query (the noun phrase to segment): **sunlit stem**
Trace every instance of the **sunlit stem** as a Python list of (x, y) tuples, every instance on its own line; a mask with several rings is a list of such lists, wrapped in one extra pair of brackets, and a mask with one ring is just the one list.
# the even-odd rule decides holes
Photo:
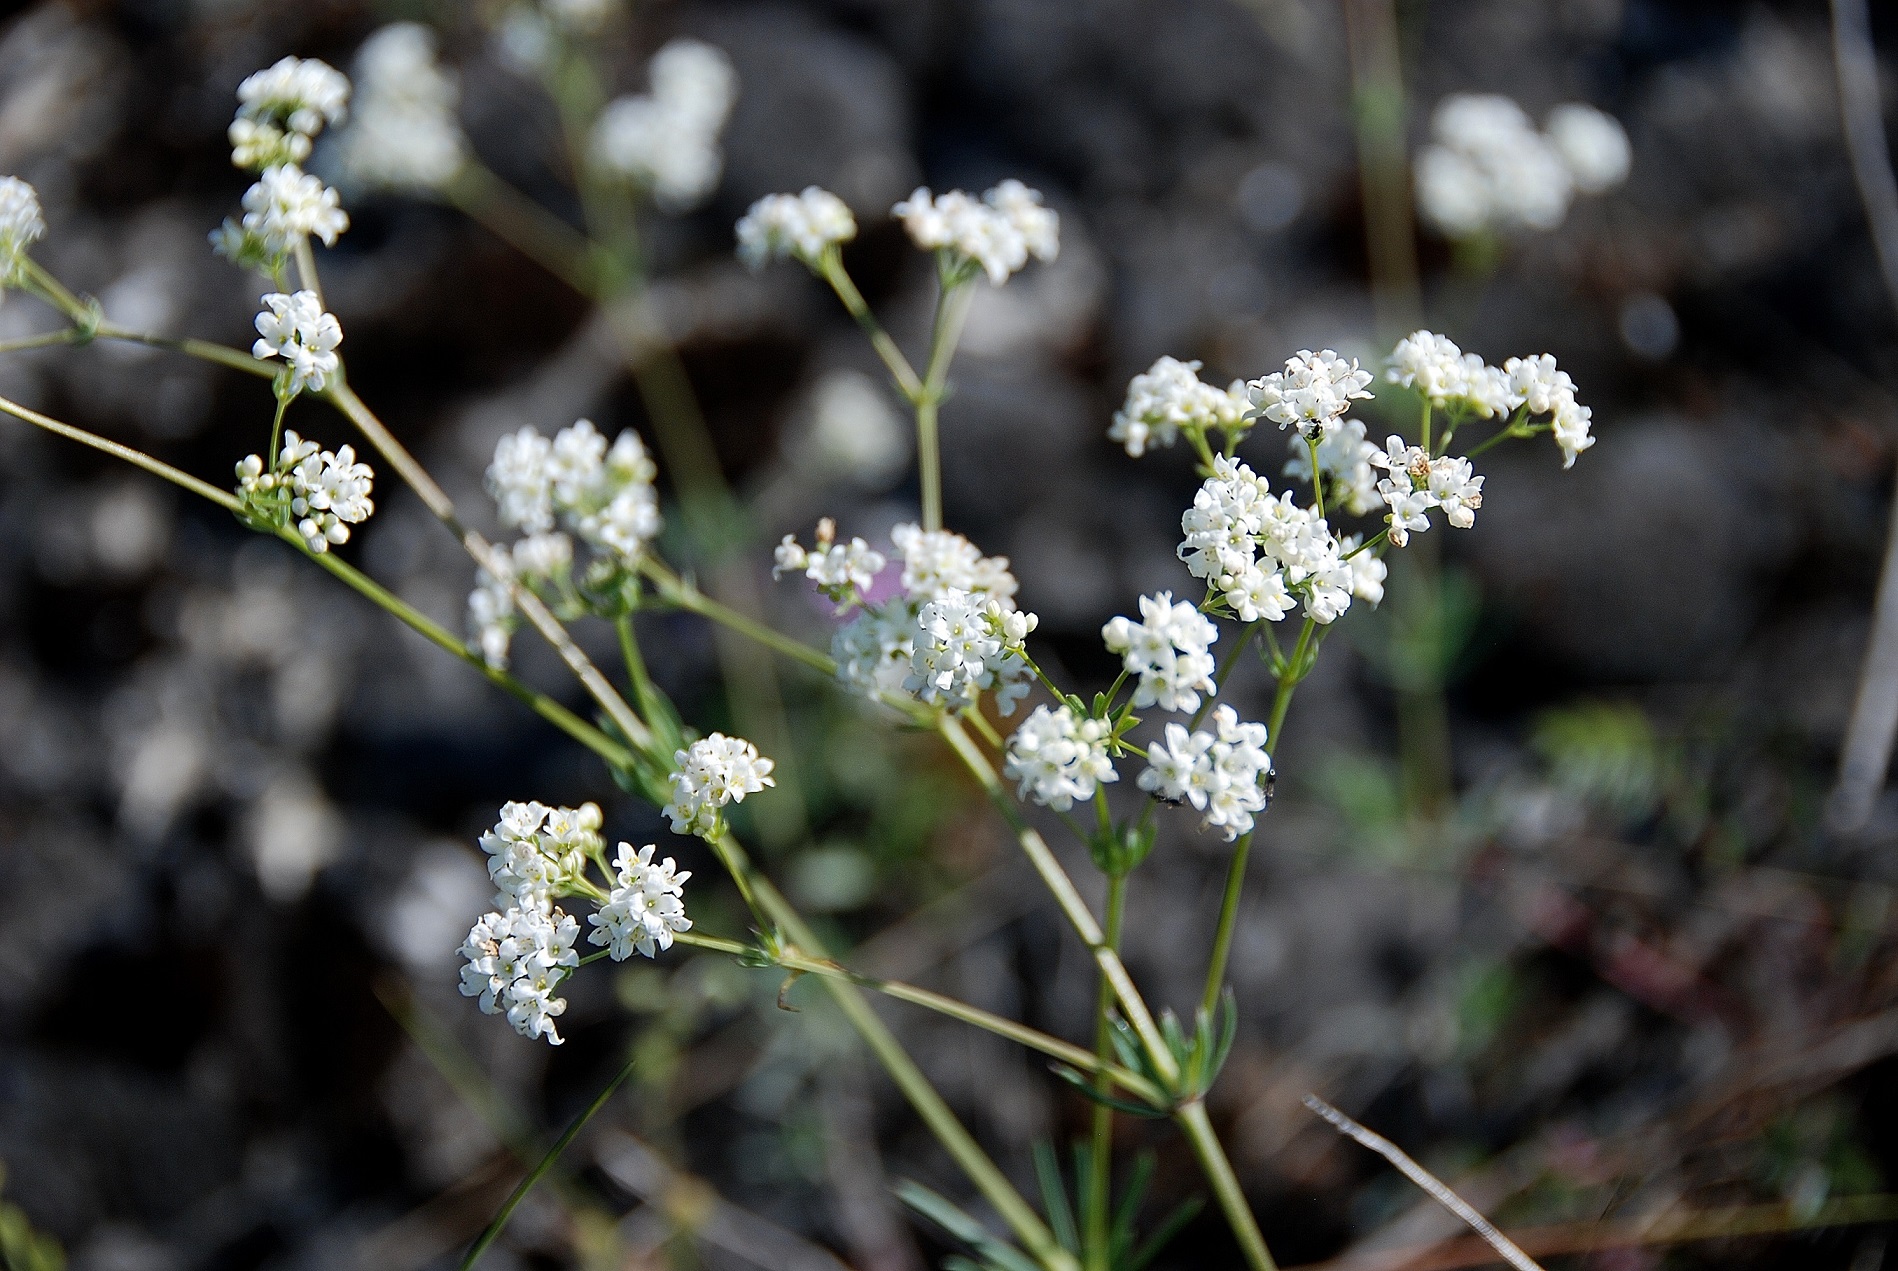
[(924, 385), (899, 347), (877, 319), (843, 265), (839, 246), (828, 245), (820, 258), (817, 271), (830, 285), (848, 312), (864, 332), (906, 398), (913, 404), (918, 403)]
[(323, 294), (312, 247), (307, 236), (299, 236), (295, 241), (293, 252), (300, 287), (315, 294), (319, 306), (323, 306)]
[(275, 472), (278, 466), (279, 445), (281, 438), (283, 419), (289, 403), (294, 395), (285, 391), (280, 386), (276, 393), (276, 402), (268, 447), (263, 456), (266, 472)]
[(1325, 517), (1324, 487), (1323, 474), (1319, 458), (1319, 444), (1316, 437), (1307, 436), (1306, 440), (1309, 452), (1312, 474), (1312, 485), (1317, 513), (1320, 519)]
[(1209, 1015), (1216, 1009), (1223, 988), (1254, 832), (1248, 831), (1236, 841), (1225, 884), (1221, 910), (1200, 1007)]
[(649, 556), (640, 561), (639, 572), (653, 583), (661, 599), (676, 607), (710, 619), (813, 669), (826, 676), (835, 676), (838, 666), (829, 655), (744, 614), (707, 595), (688, 579), (683, 578), (661, 562)]
[[(1088, 1181), (1089, 1192), (1084, 1202), (1085, 1231), (1082, 1246), (1089, 1271), (1108, 1271), (1108, 1240), (1110, 1227), (1113, 1108), (1098, 1102), (1094, 1108), (1090, 1147), (1091, 1165)], [(1105, 944), (1117, 951), (1123, 924), (1127, 876), (1117, 872), (1108, 874), (1105, 913)], [(1114, 1000), (1112, 987), (1103, 974), (1098, 982), (1096, 1008), (1095, 1053), (1104, 1065), (1113, 1053), (1111, 1016)], [(1097, 1078), (1096, 1089), (1103, 1094), (1109, 1093), (1106, 1077)]]
[(1214, 1190), (1216, 1199), (1240, 1245), (1248, 1266), (1255, 1271), (1276, 1271), (1276, 1264), (1265, 1243), (1238, 1179), (1210, 1121), (1203, 1102), (1195, 1101), (1181, 1108), (1174, 1116)]
[(941, 463), (938, 420), (940, 403), (945, 391), (948, 370), (973, 298), (972, 280), (964, 278), (945, 283), (939, 292), (932, 329), (930, 356), (923, 382), (915, 399), (919, 475), (924, 530), (934, 531), (942, 529)]

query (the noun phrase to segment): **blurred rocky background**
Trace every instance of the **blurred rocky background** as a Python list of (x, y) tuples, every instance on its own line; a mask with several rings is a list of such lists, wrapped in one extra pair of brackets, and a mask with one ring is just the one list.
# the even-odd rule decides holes
[[(1421, 237), (1426, 320), (1485, 358), (1554, 351), (1592, 404), (1599, 444), (1565, 474), (1550, 444), (1495, 452), (1476, 530), (1431, 533), (1438, 567), (1397, 571), (1383, 612), (1350, 614), (1291, 710), (1233, 961), (1240, 1039), (1212, 1105), (1280, 1261), (1447, 1267), (1481, 1262), (1469, 1249), (1395, 1260), (1458, 1232), (1405, 1181), (1299, 1106), (1313, 1089), (1404, 1145), (1505, 1226), (1544, 1229), (1550, 1267), (1880, 1268), (1898, 1211), (1898, 800), (1851, 839), (1826, 835), (1820, 815), (1865, 643), (1898, 436), (1898, 331), (1844, 156), (1824, 5), (1683, 0), (1444, 0), (1397, 6), (1411, 142), (1447, 92), (1506, 92), (1539, 118), (1556, 101), (1589, 100), (1624, 121), (1636, 154), (1628, 185), (1476, 260)], [(0, 1138), (7, 1200), (87, 1271), (451, 1267), (535, 1153), (636, 1048), (638, 1071), (483, 1266), (919, 1269), (956, 1247), (890, 1199), (901, 1177), (968, 1199), (954, 1171), (817, 994), (701, 956), (582, 973), (556, 1050), (520, 1039), (455, 993), (455, 947), (489, 893), (474, 842), (504, 798), (602, 802), (612, 837), (661, 842), (698, 872), (693, 909), (713, 931), (743, 926), (705, 859), (548, 726), (315, 570), (174, 490), (9, 420), (0, 432)], [(1302, 347), (1377, 357), (1344, 16), (1332, 0), (738, 0), (641, 5), (611, 39), (622, 88), (667, 37), (688, 33), (727, 50), (743, 82), (716, 199), (646, 229), (664, 313), (747, 513), (751, 568), (778, 621), (822, 639), (824, 607), (767, 575), (768, 544), (827, 515), (872, 540), (915, 512), (907, 422), (851, 322), (795, 265), (749, 276), (731, 256), (731, 224), (757, 195), (821, 183), (851, 202), (865, 230), (846, 260), (906, 347), (925, 338), (934, 278), (882, 211), (918, 183), (976, 189), (1019, 175), (1062, 213), (1062, 254), (977, 304), (944, 417), (949, 523), (1013, 562), (1051, 661), (1084, 685), (1109, 678), (1097, 628), (1142, 592), (1190, 584), (1172, 553), (1194, 480), (1183, 452), (1130, 460), (1103, 436), (1128, 379), (1162, 353), (1204, 359), (1209, 380), (1262, 374)], [(346, 65), (363, 36), (395, 16), (433, 21), (462, 80), (464, 125), (491, 166), (560, 214), (577, 219), (550, 107), (498, 52), (482, 5), (81, 0), (16, 6), (0, 28), (0, 167), (39, 188), (50, 227), (37, 258), (125, 325), (244, 344), (257, 290), (205, 244), (244, 189), (222, 139), (239, 79), (288, 52)], [(1090, 1030), (1089, 966), (990, 814), (934, 751), (782, 666), (779, 811), (757, 813), (768, 866), (866, 969), (917, 980), (1074, 1039)], [(376, 197), (323, 265), (354, 386), (470, 507), (496, 435), (524, 424), (646, 428), (640, 400), (588, 306), (526, 259), (441, 205)], [(0, 395), (130, 442), (217, 482), (269, 429), (261, 383), (154, 350), (101, 346), (0, 356)], [(1083, 1134), (1089, 1107), (1023, 1051), (887, 1003), (883, 1011), (990, 1151), (1030, 1190), (1032, 1144)], [(1191, 1008), (1227, 858), (1180, 814), (1133, 885), (1128, 958), (1156, 1002)], [(349, 557), (456, 630), (473, 570), (450, 538), (388, 477)], [(655, 674), (706, 727), (733, 719), (703, 627), (661, 614), (640, 620)], [(1124, 1123), (1121, 1154), (1156, 1153), (1148, 1226), (1202, 1185), (1165, 1125)], [(1235, 1266), (1221, 1223), (1202, 1214), (1153, 1265)], [(0, 341), (48, 329), (55, 316), (19, 295), (0, 306)], [(556, 660), (523, 634), (521, 674), (564, 694)], [(334, 446), (343, 421), (305, 402), (291, 421)], [(1236, 701), (1262, 718), (1269, 682), (1248, 664)], [(1261, 432), (1245, 456), (1275, 473), (1283, 441)]]

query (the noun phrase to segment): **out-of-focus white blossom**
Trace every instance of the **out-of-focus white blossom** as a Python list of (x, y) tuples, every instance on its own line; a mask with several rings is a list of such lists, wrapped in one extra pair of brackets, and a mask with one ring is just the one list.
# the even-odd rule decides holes
[(1367, 387), (1373, 378), (1370, 372), (1360, 369), (1355, 359), (1346, 360), (1328, 349), (1319, 351), (1302, 350), (1286, 361), (1285, 370), (1250, 381), (1246, 386), (1251, 407), (1248, 417), (1268, 419), (1282, 427), (1295, 426), (1306, 436), (1320, 436), (1336, 429), (1353, 401), (1373, 398)]
[(1075, 802), (1092, 799), (1098, 786), (1119, 780), (1108, 749), (1112, 728), (1106, 721), (1082, 717), (1065, 704), (1054, 707), (1038, 706), (1009, 738), (1003, 775), (1019, 782), (1020, 796), (1059, 811), (1068, 811)]
[(1149, 767), (1137, 778), (1139, 787), (1172, 802), (1185, 802), (1204, 813), (1204, 823), (1232, 841), (1253, 828), (1256, 815), (1264, 811), (1270, 798), (1261, 781), (1272, 769), (1264, 724), (1242, 722), (1231, 705), (1219, 705), (1212, 714), (1213, 731), (1190, 732), (1176, 722), (1166, 725), (1164, 740), (1148, 747)]
[(847, 543), (836, 543), (834, 522), (826, 517), (818, 525), (815, 545), (807, 551), (797, 541), (794, 535), (786, 534), (775, 550), (773, 576), (777, 578), (788, 572), (801, 573), (815, 583), (828, 596), (841, 603), (866, 592), (886, 565), (886, 558), (858, 536)]
[(512, 1028), (529, 1039), (544, 1036), (554, 1046), (562, 1043), (553, 1020), (566, 1010), (566, 1001), (554, 995), (560, 983), (580, 961), (574, 946), (579, 924), (559, 908), (517, 907), (484, 915), (473, 926), (459, 951), (466, 962), (461, 971), (460, 993), (477, 999), (484, 1014), (505, 1014)]
[(655, 845), (649, 844), (635, 852), (629, 843), (621, 842), (614, 863), (614, 884), (605, 903), (588, 920), (595, 929), (589, 935), (589, 943), (607, 947), (610, 959), (623, 961), (637, 952), (650, 958), (672, 945), (675, 934), (689, 930), (693, 924), (685, 914), (682, 897), (684, 883), (692, 877), (690, 871), (678, 871), (673, 857), (654, 863)]
[(460, 169), (466, 158), (466, 141), (455, 115), (459, 92), (453, 76), (437, 63), (434, 33), (414, 22), (398, 22), (381, 28), (361, 45), (354, 68), (357, 88), (355, 119), (337, 139), (338, 160), (349, 185), (427, 191), (445, 185)]
[(326, 390), (341, 364), (336, 351), (343, 337), (337, 318), (323, 309), (321, 301), (313, 291), (300, 290), (294, 293), (268, 293), (260, 299), (265, 308), (257, 314), (254, 324), (260, 338), (254, 342), (252, 352), (259, 360), (282, 356), (289, 370), (288, 389), (293, 394), (307, 389), (318, 393)]
[(1625, 182), (1631, 167), (1632, 149), (1626, 132), (1615, 118), (1584, 103), (1566, 103), (1553, 108), (1546, 122), (1546, 133), (1555, 150), (1567, 167), (1576, 189), (1584, 195), (1601, 194)]
[(837, 196), (812, 184), (799, 194), (770, 194), (756, 200), (736, 226), (739, 257), (754, 271), (772, 260), (794, 257), (817, 271), (825, 250), (856, 238), (857, 226), (849, 207)]
[(34, 242), (43, 236), (46, 228), (36, 190), (29, 183), (12, 176), (0, 177), (0, 286), (18, 280), (24, 256)]
[(1340, 550), (1345, 559), (1344, 564), (1350, 575), (1348, 589), (1354, 598), (1375, 605), (1381, 602), (1385, 589), (1384, 585), (1388, 575), (1388, 566), (1376, 553), (1361, 549), (1362, 535), (1350, 535), (1341, 541)]
[(313, 237), (332, 247), (339, 235), (349, 227), (349, 216), (340, 206), (338, 193), (318, 178), (306, 173), (292, 163), (266, 168), (244, 195), (242, 229), (255, 238), (265, 252), (278, 257), (294, 248), (298, 241)]
[(776, 784), (770, 775), (774, 761), (760, 756), (755, 746), (747, 740), (715, 732), (674, 754), (675, 768), (670, 777), (671, 800), (662, 810), (670, 819), (674, 833), (713, 837), (722, 823), (721, 810), (730, 803), (742, 802), (745, 796)]
[(320, 60), (286, 56), (271, 66), (248, 75), (238, 86), (239, 109), (228, 131), (234, 166), (258, 171), (279, 164), (301, 164), (309, 158), (313, 139), (327, 125), (340, 124), (346, 116), (351, 87), (346, 76)]
[(1171, 447), (1182, 431), (1220, 429), (1234, 434), (1245, 428), (1249, 402), (1243, 381), (1235, 381), (1223, 390), (1198, 378), (1199, 361), (1184, 362), (1163, 355), (1146, 371), (1132, 378), (1124, 405), (1114, 416), (1107, 437), (1122, 444), (1131, 457), (1141, 457), (1149, 446)]
[(582, 419), (558, 433), (551, 443), (530, 426), (501, 437), (485, 478), (502, 522), (535, 535), (552, 529), (557, 519), (585, 542), (626, 565), (635, 563), (662, 526), (654, 484), (657, 469), (636, 433), (624, 430), (610, 446), (589, 420)]
[(1027, 264), (1030, 257), (1044, 261), (1056, 259), (1059, 247), (1059, 215), (1041, 204), (1040, 193), (1011, 178), (988, 191), (979, 199), (957, 189), (936, 196), (925, 186), (894, 206), (891, 213), (903, 222), (913, 242), (924, 249), (947, 252), (957, 262), (972, 262), (998, 287)]
[(1174, 602), (1169, 591), (1139, 598), (1142, 622), (1136, 623), (1124, 616), (1116, 616), (1103, 627), (1102, 636), (1108, 650), (1122, 656), (1125, 671), (1137, 679), (1132, 701), (1136, 708), (1156, 704), (1165, 711), (1193, 712), (1199, 707), (1200, 693), (1217, 691), (1212, 677), (1216, 664), (1209, 650), (1218, 637), (1218, 627), (1185, 601)]
[(649, 68), (650, 94), (617, 98), (606, 107), (595, 124), (590, 143), (590, 159), (600, 170), (650, 187), (655, 203), (665, 211), (685, 211), (702, 202), (715, 189), (723, 169), (718, 139), (737, 96), (737, 77), (728, 57), (716, 47), (687, 37), (671, 40), (655, 54)]
[(909, 676), (916, 645), (918, 603), (904, 596), (860, 611), (833, 635), (830, 654), (837, 664), (839, 680), (861, 694), (872, 697), (902, 691), (905, 679)]
[(902, 584), (907, 593), (919, 598), (932, 598), (952, 589), (983, 594), (1009, 606), (1019, 585), (1009, 570), (1008, 557), (984, 557), (968, 539), (950, 531), (927, 531), (914, 524), (900, 524), (891, 529), (891, 540), (904, 564)]

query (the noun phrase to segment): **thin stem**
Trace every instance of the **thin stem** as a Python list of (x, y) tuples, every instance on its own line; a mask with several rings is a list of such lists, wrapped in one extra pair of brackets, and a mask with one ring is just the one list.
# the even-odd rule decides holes
[(1348, 561), (1361, 552), (1372, 549), (1388, 540), (1388, 527), (1341, 556), (1341, 561)]
[(1421, 438), (1420, 445), (1427, 455), (1432, 454), (1432, 402), (1428, 396), (1423, 396), (1421, 406), (1420, 431)]
[(837, 674), (837, 663), (826, 654), (739, 612), (707, 595), (689, 580), (682, 577), (649, 555), (640, 562), (639, 572), (653, 583), (662, 599), (677, 607), (717, 622), (827, 676)]
[(283, 420), (291, 395), (283, 392), (277, 392), (276, 401), (268, 447), (263, 456), (265, 471), (274, 473), (278, 466), (279, 445)]
[(72, 327), (57, 331), (47, 332), (10, 341), (0, 342), (0, 354), (16, 352), (62, 344), (71, 344), (76, 342), (79, 332)]
[(133, 331), (108, 322), (101, 322), (94, 334), (98, 338), (140, 344), (179, 353), (266, 379), (274, 378), (276, 371), (274, 367), (243, 350), (196, 339), (180, 339)]
[(846, 309), (864, 332), (906, 398), (914, 404), (918, 401), (923, 390), (923, 384), (899, 347), (879, 322), (844, 267), (839, 247), (830, 244), (821, 255), (817, 271), (830, 285)]
[(1323, 473), (1319, 458), (1319, 446), (1316, 437), (1306, 437), (1308, 447), (1312, 472), (1312, 485), (1314, 494), (1316, 511), (1321, 520), (1325, 517), (1325, 508), (1323, 484)]
[(239, 512), (241, 505), (236, 496), (139, 451), (44, 415), (6, 399), (0, 397), (0, 411), (41, 428), (130, 463), (233, 512)]
[(581, 294), (595, 297), (597, 291), (591, 265), (597, 253), (594, 244), (585, 236), (500, 179), (482, 164), (467, 161), (440, 190), (449, 203)]
[(1505, 428), (1487, 439), (1466, 453), (1463, 457), (1467, 459), (1474, 459), (1504, 441), (1521, 435), (1514, 426)]
[(932, 328), (931, 351), (924, 380), (915, 400), (919, 475), (924, 530), (934, 531), (942, 528), (941, 470), (938, 417), (948, 371), (973, 295), (972, 282), (963, 279), (940, 289)]
[(761, 906), (755, 891), (747, 858), (727, 827), (721, 825), (718, 832), (705, 838), (735, 884), (746, 907), (757, 924), (761, 934), (769, 934), (777, 925)]
[(1216, 671), (1214, 691), (1207, 696), (1191, 720), (1189, 731), (1196, 730), (1210, 712), (1239, 658), (1261, 625), (1262, 620), (1257, 620), (1243, 628), (1229, 653)]
[(69, 290), (38, 262), (28, 256), (21, 259), (22, 276), (27, 288), (51, 305), (63, 312), (77, 325), (83, 329), (89, 327), (97, 317), (96, 310)]
[(1254, 832), (1248, 831), (1238, 839), (1229, 865), (1220, 914), (1201, 1003), (1203, 1011), (1209, 1015), (1216, 1009), (1222, 991)]
[(1276, 1271), (1276, 1264), (1267, 1247), (1238, 1180), (1212, 1126), (1203, 1102), (1195, 1101), (1181, 1108), (1173, 1118), (1180, 1127), (1213, 1188), (1217, 1200), (1240, 1245), (1248, 1266), (1255, 1271)]
[(602, 1110), (611, 1097), (632, 1072), (637, 1059), (629, 1059), (589, 1106), (577, 1116), (540, 1161), (529, 1171), (461, 1262), (461, 1271), (469, 1271), (504, 1229), (518, 1205), (546, 1173), (593, 1116)]
[(298, 236), (294, 244), (293, 255), (300, 287), (316, 295), (319, 306), (324, 306), (323, 294), (312, 248), (307, 236)]
[[(1113, 1109), (1104, 1103), (1095, 1104), (1090, 1148), (1091, 1160), (1084, 1211), (1085, 1231), (1082, 1246), (1089, 1271), (1107, 1271), (1111, 1200)], [(1112, 873), (1107, 876), (1105, 943), (1117, 951), (1123, 923), (1127, 880), (1126, 874)], [(1112, 1052), (1112, 1023), (1113, 991), (1104, 974), (1098, 982), (1096, 1009), (1095, 1052), (1104, 1065)], [(1096, 1088), (1102, 1094), (1108, 1093), (1106, 1077), (1099, 1077)]]
[(1302, 627), (1294, 648), (1279, 679), (1267, 725), (1268, 742), (1276, 748), (1279, 733), (1296, 687), (1308, 668), (1302, 667), (1316, 624), (1309, 616)]

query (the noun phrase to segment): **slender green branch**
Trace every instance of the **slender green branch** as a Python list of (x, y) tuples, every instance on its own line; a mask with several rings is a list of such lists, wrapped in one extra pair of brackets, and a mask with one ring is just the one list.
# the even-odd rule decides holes
[(17, 352), (63, 344), (71, 345), (77, 342), (80, 334), (76, 328), (69, 327), (57, 331), (47, 332), (14, 340), (0, 342), (0, 354)]
[(101, 322), (94, 334), (97, 338), (144, 345), (186, 355), (265, 379), (274, 378), (276, 371), (274, 367), (243, 350), (197, 339), (168, 337), (134, 331), (109, 322)]
[(64, 313), (80, 328), (89, 329), (98, 319), (97, 309), (80, 299), (30, 256), (22, 256), (21, 261), (21, 278), (27, 289)]
[(1201, 1004), (1203, 1011), (1210, 1015), (1217, 1007), (1224, 982), (1250, 850), (1255, 833), (1248, 831), (1238, 839), (1229, 865), (1220, 914)]
[(312, 248), (307, 235), (297, 237), (292, 251), (300, 288), (314, 293), (320, 306), (324, 305), (322, 288)]
[(228, 491), (220, 489), (144, 453), (52, 418), (0, 397), (0, 411), (63, 437), (127, 462), (234, 512), (241, 506), (237, 497)]
[(930, 356), (922, 385), (915, 398), (919, 476), (924, 530), (942, 529), (941, 467), (938, 418), (948, 372), (973, 296), (973, 284), (965, 279), (944, 287), (939, 291), (932, 329)]
[(1211, 1123), (1203, 1102), (1195, 1101), (1181, 1108), (1174, 1116), (1213, 1188), (1217, 1200), (1239, 1242), (1248, 1266), (1255, 1271), (1276, 1271), (1276, 1264), (1265, 1243), (1237, 1177)]
[(1312, 473), (1311, 477), (1317, 515), (1321, 520), (1325, 517), (1324, 485), (1324, 473), (1320, 463), (1319, 452), (1319, 443), (1315, 437), (1306, 437)]
[(1242, 629), (1233, 646), (1216, 672), (1214, 690), (1207, 695), (1191, 720), (1189, 731), (1197, 730), (1215, 704), (1237, 662), (1264, 620), (1257, 620)]
[(582, 295), (598, 295), (591, 265), (598, 249), (587, 237), (503, 181), (484, 165), (467, 161), (441, 189), (449, 203)]
[(843, 265), (839, 248), (834, 244), (826, 247), (820, 261), (819, 274), (828, 282), (846, 309), (864, 332), (906, 398), (913, 403), (919, 402), (924, 385), (899, 347), (877, 319)]
[(584, 1127), (606, 1104), (617, 1090), (632, 1073), (636, 1060), (631, 1057), (589, 1106), (577, 1116), (544, 1156), (524, 1177), (489, 1225), (480, 1235), (461, 1262), (461, 1271), (469, 1271), (503, 1231), (518, 1205), (546, 1173)]
[[(1090, 1145), (1091, 1163), (1083, 1215), (1085, 1230), (1082, 1245), (1089, 1271), (1108, 1271), (1113, 1125), (1113, 1109), (1102, 1101), (1094, 1106)], [(1108, 873), (1105, 918), (1105, 944), (1118, 950), (1124, 917), (1127, 877), (1124, 873)], [(1099, 980), (1096, 1005), (1095, 1054), (1104, 1065), (1113, 1053), (1111, 1015), (1114, 999), (1113, 988), (1104, 975)], [(1109, 1093), (1104, 1075), (1097, 1080), (1097, 1090), (1102, 1094)]]
[(674, 606), (710, 619), (813, 669), (826, 676), (835, 676), (837, 663), (826, 654), (739, 612), (707, 595), (689, 580), (682, 577), (649, 555), (639, 565), (640, 573), (654, 584), (661, 598)]

